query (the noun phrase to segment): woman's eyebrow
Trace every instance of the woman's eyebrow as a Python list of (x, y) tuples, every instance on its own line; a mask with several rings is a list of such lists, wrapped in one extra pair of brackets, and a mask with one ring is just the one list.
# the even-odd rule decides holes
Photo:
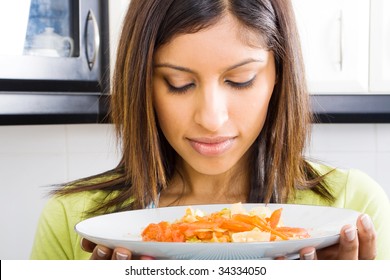
[(171, 64), (169, 63), (158, 63), (160, 64), (155, 64), (154, 67), (156, 68), (160, 68), (164, 67), (174, 69), (179, 71), (191, 73), (191, 74), (195, 74), (195, 71), (192, 70), (188, 68)]
[(226, 71), (228, 71), (241, 67), (241, 66), (255, 62), (264, 62), (264, 60), (263, 59), (259, 59), (249, 58), (251, 59), (247, 59), (234, 65), (227, 68)]
[[(176, 70), (193, 74), (196, 72), (189, 68), (176, 65), (169, 63), (159, 63), (154, 65), (155, 68), (160, 68), (164, 67), (169, 68)], [(225, 71), (229, 71), (242, 66), (248, 64), (255, 62), (262, 62), (265, 60), (261, 59), (256, 59), (250, 58), (233, 65), (227, 68)]]

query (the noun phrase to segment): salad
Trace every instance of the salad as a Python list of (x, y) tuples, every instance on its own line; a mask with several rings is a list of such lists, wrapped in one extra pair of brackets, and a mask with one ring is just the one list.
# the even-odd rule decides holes
[(301, 239), (311, 237), (305, 228), (283, 226), (281, 217), (283, 208), (272, 210), (268, 207), (261, 206), (253, 208), (249, 211), (244, 208), (241, 203), (235, 203), (229, 208), (225, 208), (217, 212), (208, 214), (198, 209), (194, 210), (191, 206), (187, 208), (183, 217), (174, 222), (162, 221), (158, 223), (151, 223), (143, 230), (141, 235), (143, 241), (166, 242), (264, 242), (297, 239)]

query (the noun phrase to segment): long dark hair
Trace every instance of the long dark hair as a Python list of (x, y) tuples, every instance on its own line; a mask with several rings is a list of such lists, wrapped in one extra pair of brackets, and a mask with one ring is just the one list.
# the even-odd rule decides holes
[(328, 201), (333, 199), (322, 178), (304, 158), (303, 153), (308, 137), (312, 120), (298, 33), (290, 0), (132, 0), (124, 20), (117, 53), (116, 63), (112, 84), (111, 117), (116, 128), (118, 139), (122, 146), (123, 156), (118, 166), (108, 172), (74, 182), (68, 187), (57, 190), (58, 195), (90, 190), (103, 190), (116, 193), (93, 211), (108, 209), (115, 211), (144, 208), (152, 201), (156, 201), (160, 190), (166, 187), (174, 172), (176, 153), (166, 140), (159, 128), (153, 108), (152, 91), (153, 59), (155, 51), (178, 34), (193, 33), (213, 25), (223, 16), (230, 12), (246, 28), (257, 31), (260, 39), (264, 41), (267, 48), (274, 53), (277, 75), (277, 82), (272, 95), (265, 124), (259, 136), (251, 148), (251, 184), (248, 202), (287, 202), (297, 188), (311, 189)]

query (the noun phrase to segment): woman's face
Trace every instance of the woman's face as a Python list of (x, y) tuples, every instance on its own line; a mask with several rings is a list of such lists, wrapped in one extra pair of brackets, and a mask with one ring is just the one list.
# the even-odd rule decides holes
[(258, 34), (244, 29), (232, 16), (225, 16), (214, 25), (197, 33), (178, 35), (169, 42), (158, 49), (154, 57), (153, 100), (159, 124), (167, 140), (183, 160), (186, 167), (203, 174), (214, 175), (223, 173), (236, 167), (255, 140), (263, 127), (269, 102), (275, 83), (275, 67), (273, 54), (262, 47), (261, 40)]

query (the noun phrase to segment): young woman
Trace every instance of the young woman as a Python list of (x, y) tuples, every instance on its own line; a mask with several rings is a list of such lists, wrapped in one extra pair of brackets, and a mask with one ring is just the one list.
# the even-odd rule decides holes
[(312, 121), (299, 42), (290, 0), (132, 0), (123, 24), (112, 88), (112, 118), (117, 130), (123, 153), (122, 159), (116, 168), (103, 174), (73, 182), (55, 191), (42, 214), (39, 224), (31, 257), (41, 259), (129, 259), (137, 257), (124, 248), (109, 249), (81, 239), (74, 231), (74, 225), (85, 218), (106, 213), (150, 207), (218, 203), (252, 202), (324, 205), (353, 209), (363, 213), (353, 225), (345, 225), (341, 230), (340, 244), (317, 251), (312, 247), (301, 250), (301, 259), (325, 258), (330, 259), (390, 259), (390, 207), (388, 199), (380, 187), (369, 177), (355, 170), (344, 171), (307, 161), (303, 155)]

